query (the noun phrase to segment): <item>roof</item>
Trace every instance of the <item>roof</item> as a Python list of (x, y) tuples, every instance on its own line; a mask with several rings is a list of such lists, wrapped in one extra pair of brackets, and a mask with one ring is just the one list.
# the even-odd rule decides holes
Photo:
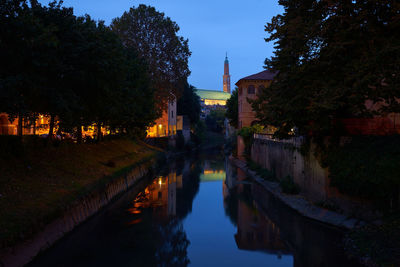
[(273, 80), (273, 79), (277, 74), (277, 72), (272, 72), (268, 70), (264, 70), (264, 71), (248, 76), (240, 79), (236, 84), (236, 85), (240, 82), (246, 80)]
[(201, 99), (218, 100), (227, 100), (232, 96), (230, 95), (232, 94), (221, 91), (212, 90), (196, 89), (196, 93)]

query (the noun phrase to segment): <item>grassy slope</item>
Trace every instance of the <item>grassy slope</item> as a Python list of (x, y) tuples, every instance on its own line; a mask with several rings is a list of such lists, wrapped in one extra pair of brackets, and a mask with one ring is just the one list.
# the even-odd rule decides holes
[(157, 152), (143, 144), (135, 143), (129, 140), (115, 140), (97, 144), (85, 144), (81, 145), (71, 144), (66, 144), (55, 147), (34, 146), (35, 148), (27, 149), (23, 156), (8, 156), (0, 155), (0, 248), (14, 244), (22, 239), (26, 238), (43, 228), (45, 224), (56, 218), (60, 214), (79, 197), (104, 184), (116, 174), (133, 165), (138, 164), (155, 156)]

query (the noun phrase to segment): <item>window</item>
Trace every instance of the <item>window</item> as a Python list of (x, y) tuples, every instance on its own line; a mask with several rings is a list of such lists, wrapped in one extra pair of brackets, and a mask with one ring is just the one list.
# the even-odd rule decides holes
[(171, 111), (171, 118), (175, 117), (174, 116), (173, 111)]
[(242, 88), (240, 86), (239, 91), (239, 95), (242, 95)]
[(253, 85), (249, 85), (248, 90), (248, 94), (255, 94), (255, 87)]

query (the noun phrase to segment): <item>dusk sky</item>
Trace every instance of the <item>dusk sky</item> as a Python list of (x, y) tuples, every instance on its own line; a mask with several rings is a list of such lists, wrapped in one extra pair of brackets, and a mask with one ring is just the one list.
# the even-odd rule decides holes
[[(264, 31), (265, 24), (270, 21), (272, 17), (283, 12), (282, 8), (278, 4), (278, 0), (254, 0), (240, 1), (218, 0), (190, 0), (148, 0), (144, 1), (126, 0), (64, 0), (64, 5), (74, 7), (75, 15), (89, 14), (92, 18), (105, 21), (107, 25), (116, 17), (120, 16), (131, 7), (143, 4), (154, 6), (159, 11), (163, 12), (180, 26), (179, 35), (189, 39), (189, 45), (192, 55), (189, 61), (189, 66), (192, 73), (188, 81), (196, 87), (201, 89), (222, 90), (222, 79), (224, 58), (227, 51), (230, 64), (232, 90), (235, 83), (241, 78), (262, 71), (265, 58), (272, 56), (273, 44), (264, 42), (266, 35)], [(50, 0), (40, 0), (42, 4), (47, 4)]]

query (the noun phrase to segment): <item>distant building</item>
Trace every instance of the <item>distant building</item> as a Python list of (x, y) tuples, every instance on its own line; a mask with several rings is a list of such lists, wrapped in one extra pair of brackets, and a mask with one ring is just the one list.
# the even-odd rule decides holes
[(231, 92), (231, 85), (230, 78), (229, 67), (229, 63), (227, 55), (226, 56), (224, 63), (224, 67), (223, 84), (223, 91), (230, 94)]
[(162, 117), (161, 117), (155, 121), (155, 125), (151, 127), (148, 128), (147, 133), (147, 137), (161, 137), (172, 136), (176, 135), (177, 129), (177, 102), (175, 98), (174, 100), (170, 101), (169, 101), (167, 109), (163, 111)]
[(238, 127), (239, 129), (247, 126), (251, 126), (256, 119), (256, 115), (247, 99), (256, 99), (258, 93), (267, 88), (271, 85), (272, 81), (276, 74), (267, 70), (245, 77), (239, 80), (236, 84), (238, 88)]
[(232, 96), (228, 93), (220, 91), (210, 90), (196, 89), (196, 93), (199, 97), (201, 102), (201, 118), (204, 119), (209, 114), (211, 110), (218, 108), (225, 108), (227, 100)]
[(201, 101), (201, 118), (204, 119), (210, 112), (212, 110), (220, 107), (225, 108), (227, 101), (231, 96), (231, 89), (229, 69), (229, 62), (227, 56), (226, 57), (224, 63), (223, 86), (223, 91), (213, 90), (196, 89), (196, 93), (199, 97)]

